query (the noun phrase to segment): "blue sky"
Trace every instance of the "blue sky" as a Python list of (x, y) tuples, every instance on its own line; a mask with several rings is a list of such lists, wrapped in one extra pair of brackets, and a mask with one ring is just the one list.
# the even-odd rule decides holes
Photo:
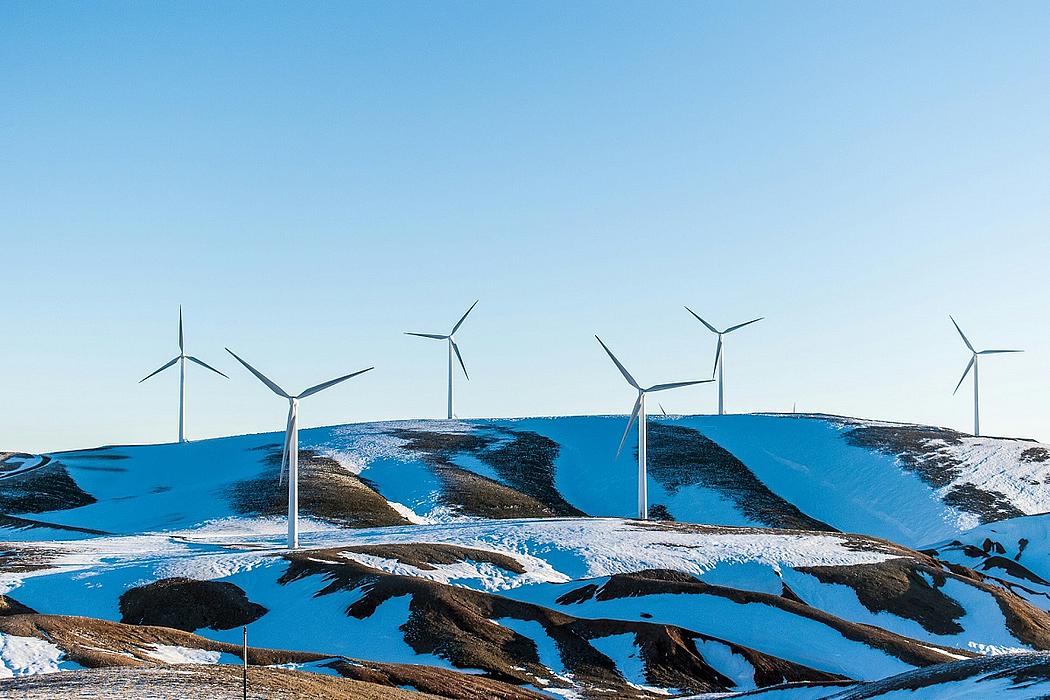
[[(185, 305), (189, 350), (231, 374), (231, 382), (192, 370), (189, 379), (189, 434), (197, 437), (278, 429), (287, 409), (221, 350), (226, 344), (292, 391), (373, 363), (377, 371), (303, 403), (303, 425), (444, 415), (445, 358), (442, 346), (402, 335), (405, 330), (443, 332), (476, 297), (482, 301), (459, 335), (472, 380), (458, 393), (463, 417), (625, 412), (634, 399), (593, 338), (597, 331), (643, 383), (709, 377), (715, 339), (681, 308), (685, 303), (721, 326), (763, 315), (768, 319), (728, 339), (726, 402), (731, 411), (805, 409), (970, 428), (972, 407), (968, 387), (950, 394), (968, 358), (947, 317), (952, 312), (977, 345), (1024, 347), (1026, 354), (992, 358), (982, 366), (983, 432), (1050, 438), (1050, 328), (1046, 325), (1050, 150), (1050, 7), (1044, 3), (193, 3), (6, 3), (0, 4), (0, 236), (3, 254), (0, 448), (34, 450), (172, 439), (175, 433), (177, 373), (135, 383), (176, 353), (177, 306)], [(715, 409), (715, 390), (708, 385), (662, 396), (669, 411), (706, 412)]]

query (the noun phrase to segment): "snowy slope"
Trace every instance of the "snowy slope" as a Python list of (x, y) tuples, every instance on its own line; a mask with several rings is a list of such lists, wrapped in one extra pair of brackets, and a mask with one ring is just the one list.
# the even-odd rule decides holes
[[(650, 500), (655, 512), (690, 522), (838, 530), (871, 534), (913, 546), (949, 539), (986, 521), (1050, 511), (1050, 451), (1029, 441), (970, 437), (939, 429), (827, 417), (744, 415), (653, 418), (650, 428)], [(468, 516), (491, 517), (590, 515), (633, 516), (635, 480), (632, 449), (613, 459), (624, 422), (620, 417), (569, 417), (561, 418), (472, 421), (409, 421), (328, 427), (301, 431), (301, 446), (378, 492), (393, 518), (421, 522)], [(20, 476), (0, 477), (0, 513), (53, 524), (120, 533), (186, 528), (232, 514), (247, 514), (236, 489), (270, 487), (277, 498), (275, 454), (279, 449), (279, 435), (263, 434), (172, 445), (121, 447), (49, 455), (51, 463)], [(81, 506), (56, 510), (47, 499), (18, 498), (17, 487), (62, 475), (79, 493)]]
[[(462, 674), (483, 674), (508, 686), (574, 697), (744, 692), (794, 683), (762, 697), (824, 697), (852, 681), (851, 692), (916, 669), (934, 669), (969, 657), (1014, 656), (1050, 649), (1050, 571), (1046, 566), (1050, 470), (1050, 450), (1030, 441), (970, 437), (941, 429), (822, 416), (661, 416), (649, 425), (651, 523), (623, 520), (634, 512), (634, 454), (614, 455), (625, 419), (609, 416), (460, 421), (407, 421), (326, 427), (301, 431), (302, 551), (291, 556), (284, 549), (284, 493), (277, 480), (280, 445), (277, 433), (154, 446), (120, 446), (45, 455), (0, 454), (0, 580), (0, 674), (21, 675), (74, 669), (85, 647), (43, 631), (61, 615), (194, 630), (201, 641), (160, 638), (133, 647), (142, 663), (236, 662), (223, 645), (239, 643), (241, 624), (249, 624), (253, 644), (324, 659), (355, 658), (337, 672), (358, 679), (361, 662), (413, 665), (413, 683), (444, 683)], [(93, 643), (100, 648), (127, 649), (108, 626)], [(316, 663), (308, 670), (332, 674), (335, 666)]]

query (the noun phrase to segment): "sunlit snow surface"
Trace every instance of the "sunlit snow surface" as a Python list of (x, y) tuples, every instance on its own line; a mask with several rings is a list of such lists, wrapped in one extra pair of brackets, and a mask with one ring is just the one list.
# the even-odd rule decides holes
[[(423, 542), (495, 551), (515, 558), (523, 574), (472, 559), (422, 568), (376, 554), (345, 552), (343, 556), (380, 571), (484, 591), (559, 610), (578, 618), (640, 620), (677, 625), (823, 671), (873, 680), (913, 668), (885, 651), (848, 638), (830, 626), (760, 603), (740, 603), (714, 596), (661, 594), (564, 605), (557, 599), (584, 584), (603, 585), (611, 576), (655, 568), (684, 572), (710, 584), (780, 596), (785, 585), (806, 602), (847, 621), (876, 626), (927, 643), (986, 655), (1027, 649), (1012, 634), (991, 595), (952, 579), (941, 590), (966, 608), (959, 634), (936, 635), (912, 620), (866, 608), (851, 587), (823, 583), (802, 567), (875, 564), (901, 555), (892, 545), (835, 533), (747, 529), (762, 525), (709, 483), (689, 483), (670, 490), (650, 476), (650, 497), (679, 521), (710, 524), (714, 527), (656, 526), (625, 520), (635, 509), (635, 468), (631, 449), (614, 459), (625, 418), (601, 416), (473, 421), (405, 421), (302, 430), (301, 446), (333, 459), (371, 485), (412, 525), (352, 530), (304, 516), (301, 546), (312, 549)], [(265, 457), (280, 446), (278, 433), (168, 445), (124, 447), (50, 455), (96, 503), (68, 510), (7, 514), (41, 522), (42, 527), (0, 529), (0, 538), (46, 568), (0, 572), (0, 591), (41, 612), (121, 619), (118, 602), (121, 592), (162, 578), (180, 577), (232, 582), (270, 612), (252, 624), (253, 645), (451, 667), (441, 655), (417, 655), (403, 637), (412, 596), (390, 597), (364, 620), (348, 618), (346, 608), (363, 594), (360, 589), (317, 595), (326, 582), (313, 575), (282, 585), (285, 519), (239, 516), (231, 506), (229, 487), (268, 474)], [(957, 444), (930, 445), (960, 465), (950, 482), (935, 487), (923, 481), (894, 455), (847, 443), (843, 432), (868, 423), (808, 417), (747, 415), (670, 417), (653, 419), (695, 430), (738, 459), (764, 487), (811, 518), (845, 531), (873, 535), (914, 547), (959, 541), (979, 547), (989, 537), (1002, 542), (1007, 558), (1020, 554), (1018, 542), (1028, 539), (1021, 561), (1040, 576), (1050, 576), (1046, 561), (1048, 527), (1044, 518), (1023, 518), (977, 527), (976, 516), (945, 504), (942, 497), (952, 485), (967, 484), (994, 491), (1022, 513), (1050, 511), (1050, 464), (1020, 458), (1034, 442), (964, 438)], [(558, 443), (553, 485), (569, 504), (593, 517), (492, 521), (468, 516), (442, 499), (442, 483), (424, 457), (394, 433), (407, 430), (452, 433), (505, 430), (537, 433)], [(8, 636), (0, 650), (0, 676), (66, 669), (56, 649)], [(614, 635), (595, 641), (629, 683), (648, 689), (632, 635)], [(754, 688), (754, 668), (719, 641), (697, 642), (705, 660), (743, 689)], [(544, 665), (557, 677), (565, 672), (552, 641), (539, 623), (503, 618), (491, 621), (533, 640)], [(157, 647), (158, 662), (226, 663), (216, 652)], [(499, 481), (494, 467), (472, 455), (452, 452), (448, 457), (456, 467)], [(239, 642), (239, 631), (198, 631), (216, 641)], [(58, 530), (57, 525), (103, 531), (106, 535)], [(811, 697), (807, 689), (761, 697)], [(19, 465), (39, 465), (45, 460), (20, 458)], [(974, 567), (962, 554), (950, 560)]]

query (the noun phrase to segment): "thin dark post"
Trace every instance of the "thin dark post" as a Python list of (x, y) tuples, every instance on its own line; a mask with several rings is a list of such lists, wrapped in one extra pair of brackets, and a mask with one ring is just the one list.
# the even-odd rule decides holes
[(248, 696), (248, 655), (247, 626), (243, 626), (243, 649), (242, 653), (243, 659), (243, 696), (244, 700), (247, 700)]

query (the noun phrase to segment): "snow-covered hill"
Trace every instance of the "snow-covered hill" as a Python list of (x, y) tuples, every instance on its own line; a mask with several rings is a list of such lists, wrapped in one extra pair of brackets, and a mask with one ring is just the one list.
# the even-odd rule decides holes
[(761, 692), (761, 697), (872, 697), (899, 675), (926, 668), (923, 694), (971, 676), (936, 672), (947, 664), (992, 655), (1022, 658), (1050, 648), (1046, 516), (1034, 515), (1050, 510), (1050, 450), (1032, 441), (970, 437), (941, 429), (822, 416), (745, 415), (656, 418), (649, 424), (651, 522), (625, 520), (635, 503), (633, 454), (614, 459), (623, 417), (375, 423), (301, 431), (302, 550), (282, 550), (285, 498), (277, 478), (280, 447), (277, 434), (242, 436), (177, 445), (125, 446), (43, 455), (0, 454), (0, 618), (0, 674), (23, 675), (80, 668), (235, 663), (241, 626), (248, 624), (253, 647), (257, 666), (288, 665), (315, 673), (460, 697), (592, 697)]

